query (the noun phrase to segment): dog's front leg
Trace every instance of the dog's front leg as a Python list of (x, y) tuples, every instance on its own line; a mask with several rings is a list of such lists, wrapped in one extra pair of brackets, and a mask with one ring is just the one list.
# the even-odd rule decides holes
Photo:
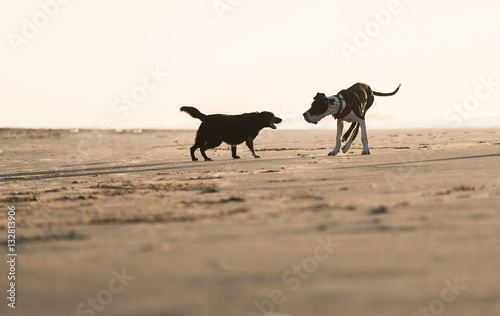
[(253, 157), (255, 158), (259, 158), (261, 157), (257, 154), (256, 153), (253, 146), (253, 142), (254, 138), (249, 138), (246, 142), (246, 144), (252, 153)]
[(240, 159), (241, 157), (237, 155), (237, 145), (231, 145), (232, 155), (233, 158), (236, 159)]
[(343, 121), (339, 119), (337, 121), (337, 128), (336, 143), (335, 147), (332, 152), (328, 153), (328, 156), (332, 156), (337, 155), (340, 150), (341, 145), (341, 141), (343, 126)]
[(363, 144), (363, 148), (362, 155), (369, 155), (371, 154), (368, 143), (368, 139), (367, 135), (366, 126), (365, 120), (361, 119), (360, 118), (359, 122), (361, 129), (361, 139)]
[(353, 133), (349, 139), (349, 141), (342, 147), (342, 151), (343, 153), (347, 153), (351, 146), (358, 133), (359, 128), (359, 124), (356, 124), (355, 128)]

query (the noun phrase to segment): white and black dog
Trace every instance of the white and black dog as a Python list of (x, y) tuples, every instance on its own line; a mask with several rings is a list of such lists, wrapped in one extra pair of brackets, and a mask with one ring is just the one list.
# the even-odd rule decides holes
[(361, 129), (363, 148), (362, 155), (371, 155), (368, 143), (365, 120), (365, 114), (374, 102), (374, 96), (391, 96), (397, 93), (401, 85), (399, 85), (395, 91), (390, 93), (382, 93), (373, 91), (368, 84), (357, 83), (349, 88), (341, 91), (336, 95), (328, 97), (323, 93), (317, 93), (312, 104), (310, 109), (303, 114), (305, 120), (309, 123), (317, 124), (320, 120), (329, 115), (331, 115), (337, 119), (337, 131), (335, 148), (328, 154), (329, 156), (336, 155), (340, 151), (342, 131), (343, 129), (343, 121), (352, 122), (351, 126), (342, 139), (344, 142), (348, 139), (351, 132), (355, 128), (354, 132), (342, 149), (343, 153), (347, 152), (357, 135), (360, 126)]

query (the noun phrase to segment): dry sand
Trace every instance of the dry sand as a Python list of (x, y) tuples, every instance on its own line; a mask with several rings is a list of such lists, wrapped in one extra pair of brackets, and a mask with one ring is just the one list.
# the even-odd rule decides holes
[[(362, 156), (360, 140), (356, 140), (349, 153), (330, 158), (326, 155), (334, 144), (334, 130), (284, 131), (263, 131), (256, 141), (256, 150), (263, 157), (255, 160), (244, 145), (238, 147), (241, 160), (232, 160), (228, 145), (207, 152), (214, 162), (191, 162), (188, 155), (195, 131), (171, 131), (113, 132), (50, 130), (0, 130), (0, 205), (3, 209), (0, 230), (4, 261), (0, 266), (2, 291), (7, 290), (6, 235), (8, 205), (17, 207), (17, 309), (9, 309), (5, 297), (0, 305), (0, 315), (94, 315), (86, 298), (96, 298), (95, 315), (146, 316), (259, 315), (272, 309), (275, 315), (305, 316), (332, 315), (425, 315), (424, 308), (431, 315), (500, 315), (500, 130), (412, 130), (368, 131), (372, 156)], [(448, 289), (456, 281), (458, 288)], [(116, 278), (124, 272), (125, 279)]]

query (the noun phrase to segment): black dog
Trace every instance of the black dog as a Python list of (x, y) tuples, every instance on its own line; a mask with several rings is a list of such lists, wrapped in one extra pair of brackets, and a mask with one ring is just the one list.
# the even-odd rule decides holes
[(206, 156), (205, 150), (219, 146), (223, 141), (231, 145), (233, 159), (239, 159), (240, 157), (236, 155), (236, 149), (237, 145), (245, 141), (252, 154), (256, 159), (261, 157), (254, 152), (253, 142), (262, 128), (269, 127), (276, 130), (275, 124), (281, 123), (283, 121), (270, 112), (260, 112), (247, 113), (239, 115), (228, 115), (220, 114), (208, 115), (202, 114), (197, 108), (184, 106), (179, 109), (189, 114), (194, 118), (200, 119), (202, 122), (197, 132), (195, 143), (190, 149), (191, 156), (193, 161), (198, 161), (194, 153), (199, 147), (203, 157), (207, 161), (213, 160)]

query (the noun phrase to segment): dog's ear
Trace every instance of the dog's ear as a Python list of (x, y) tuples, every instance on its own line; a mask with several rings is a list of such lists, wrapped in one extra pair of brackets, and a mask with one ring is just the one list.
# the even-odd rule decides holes
[(318, 100), (326, 98), (326, 95), (324, 93), (320, 93), (318, 92), (314, 98), (314, 100)]

